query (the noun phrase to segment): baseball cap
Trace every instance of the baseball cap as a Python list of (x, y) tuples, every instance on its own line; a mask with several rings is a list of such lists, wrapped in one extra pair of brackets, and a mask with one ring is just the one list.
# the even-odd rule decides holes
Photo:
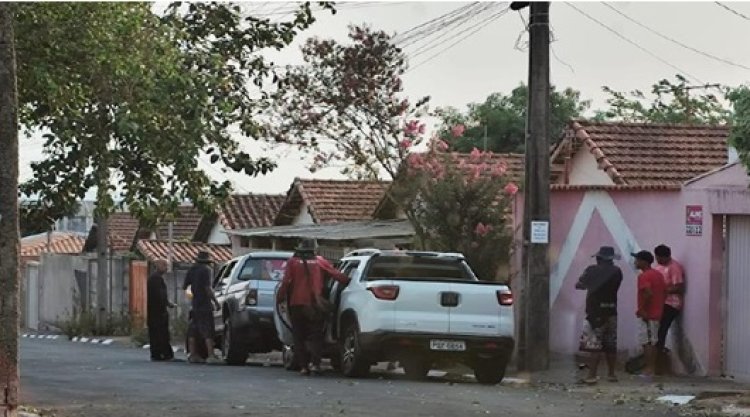
[(634, 258), (642, 260), (647, 262), (650, 264), (654, 262), (654, 257), (649, 251), (643, 250), (636, 253), (631, 253), (631, 254)]

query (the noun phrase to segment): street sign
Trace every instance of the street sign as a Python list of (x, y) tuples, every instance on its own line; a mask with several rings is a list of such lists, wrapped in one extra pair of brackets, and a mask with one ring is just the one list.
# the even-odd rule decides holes
[(531, 221), (531, 237), (530, 239), (532, 244), (549, 244), (549, 221)]

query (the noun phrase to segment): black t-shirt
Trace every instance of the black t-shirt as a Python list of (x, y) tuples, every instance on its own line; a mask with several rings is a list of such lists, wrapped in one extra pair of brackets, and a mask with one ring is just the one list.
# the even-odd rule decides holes
[(620, 268), (611, 263), (603, 263), (595, 265), (589, 266), (584, 272), (579, 281), (587, 291), (586, 304), (586, 313), (588, 318), (609, 317), (617, 314), (617, 294), (623, 278)]
[(186, 275), (183, 287), (185, 289), (190, 285), (193, 296), (192, 301), (192, 309), (196, 311), (203, 311), (207, 310), (212, 311), (213, 309), (211, 302), (211, 298), (207, 291), (210, 291), (212, 271), (206, 264), (194, 264), (188, 271)]

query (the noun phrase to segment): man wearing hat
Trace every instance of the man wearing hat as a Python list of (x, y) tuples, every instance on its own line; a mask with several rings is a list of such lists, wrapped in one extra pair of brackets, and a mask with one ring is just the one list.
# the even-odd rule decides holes
[(580, 346), (580, 350), (590, 352), (589, 375), (582, 381), (588, 384), (595, 384), (598, 379), (597, 372), (601, 357), (605, 355), (608, 368), (608, 378), (612, 383), (617, 381), (615, 370), (617, 347), (617, 295), (623, 278), (621, 269), (612, 262), (616, 257), (614, 248), (609, 246), (602, 246), (597, 253), (592, 256), (596, 258), (596, 264), (587, 267), (576, 285), (576, 289), (587, 290), (586, 305), (586, 319), (584, 323)]
[(188, 341), (190, 354), (188, 360), (192, 363), (206, 363), (204, 359), (194, 354), (200, 350), (197, 348), (198, 338), (204, 340), (209, 362), (219, 362), (214, 353), (214, 322), (213, 311), (221, 308), (212, 288), (212, 280), (213, 270), (208, 265), (212, 263), (210, 253), (201, 250), (196, 257), (196, 262), (188, 271), (185, 278), (183, 289), (190, 287), (192, 295), (192, 319), (190, 324)]
[(323, 349), (325, 321), (330, 312), (326, 310), (323, 292), (325, 280), (328, 276), (345, 285), (349, 283), (349, 277), (335, 269), (325, 258), (315, 255), (315, 240), (305, 239), (298, 246), (293, 257), (287, 263), (283, 279), (277, 294), (277, 303), (288, 303), (294, 341), (293, 348), (294, 356), (301, 370), (302, 375), (316, 374), (320, 372), (321, 355)]
[(659, 327), (666, 295), (666, 286), (663, 275), (652, 267), (654, 256), (648, 251), (643, 250), (632, 254), (635, 259), (635, 267), (641, 271), (637, 279), (637, 316), (640, 320), (639, 340), (644, 348), (645, 368), (642, 375), (649, 377), (654, 375), (657, 356), (657, 350), (656, 346)]

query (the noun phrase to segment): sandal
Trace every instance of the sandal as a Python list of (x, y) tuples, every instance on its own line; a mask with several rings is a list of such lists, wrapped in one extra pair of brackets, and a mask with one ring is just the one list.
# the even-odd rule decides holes
[(587, 385), (596, 385), (599, 380), (599, 378), (598, 377), (594, 377), (592, 378), (591, 377), (583, 379), (583, 382)]

